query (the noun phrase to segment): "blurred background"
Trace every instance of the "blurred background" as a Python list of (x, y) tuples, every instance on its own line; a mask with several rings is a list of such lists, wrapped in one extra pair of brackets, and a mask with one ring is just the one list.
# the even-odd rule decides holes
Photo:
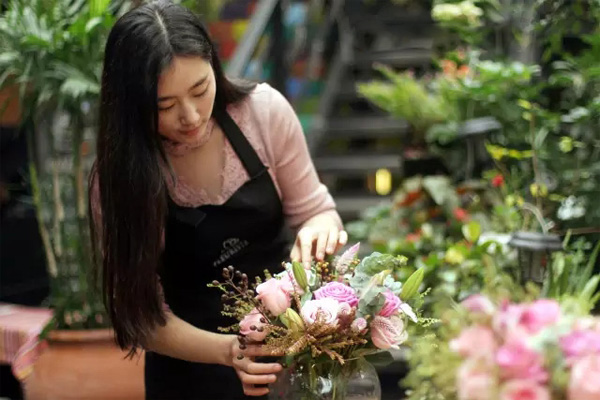
[[(488, 237), (505, 249), (492, 255), (494, 266), (540, 283), (548, 265), (558, 274), (577, 274), (589, 266), (598, 270), (594, 249), (600, 233), (600, 1), (591, 0), (181, 0), (183, 4), (204, 17), (230, 76), (269, 82), (290, 100), (302, 124), (318, 173), (334, 197), (353, 241), (361, 241), (364, 253), (375, 250), (409, 256), (409, 265), (394, 273), (402, 277), (421, 267), (427, 268), (426, 284), (434, 288), (430, 307), (445, 296), (460, 300), (483, 285), (485, 251), (479, 245)], [(89, 280), (89, 233), (87, 229), (87, 175), (92, 164), (103, 45), (112, 24), (123, 12), (140, 2), (120, 0), (2, 0), (0, 12), (0, 317), (1, 397), (15, 399), (24, 396), (19, 380), (31, 377), (33, 363), (41, 353), (31, 340), (46, 326), (64, 331), (100, 330), (108, 327), (103, 307)], [(411, 370), (406, 354), (398, 354), (396, 362), (379, 371), (385, 399), (403, 399), (405, 386), (400, 380)], [(45, 375), (46, 385), (62, 386), (62, 380)]]

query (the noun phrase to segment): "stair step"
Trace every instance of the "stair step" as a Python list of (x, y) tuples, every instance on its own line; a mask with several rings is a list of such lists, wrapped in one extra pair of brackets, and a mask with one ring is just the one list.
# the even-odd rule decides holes
[(364, 117), (349, 117), (332, 119), (328, 121), (322, 129), (322, 139), (327, 140), (335, 139), (380, 138), (395, 138), (403, 136), (409, 132), (410, 126), (404, 121), (385, 116), (366, 116)]
[(355, 65), (362, 67), (370, 67), (375, 63), (379, 63), (387, 65), (394, 68), (407, 68), (423, 66), (427, 66), (431, 64), (433, 55), (432, 50), (428, 49), (394, 49), (396, 50), (378, 51), (374, 51), (358, 53), (355, 57)]
[(367, 174), (378, 170), (384, 168), (389, 170), (393, 173), (399, 173), (402, 169), (402, 159), (400, 155), (396, 153), (366, 153), (368, 154), (354, 153), (356, 154), (330, 155), (317, 156), (314, 160), (316, 168), (319, 173), (337, 174), (344, 175)]
[(376, 206), (381, 203), (390, 201), (391, 197), (389, 196), (384, 196), (370, 195), (334, 195), (337, 210), (341, 217), (346, 221), (357, 219), (362, 211), (368, 208)]

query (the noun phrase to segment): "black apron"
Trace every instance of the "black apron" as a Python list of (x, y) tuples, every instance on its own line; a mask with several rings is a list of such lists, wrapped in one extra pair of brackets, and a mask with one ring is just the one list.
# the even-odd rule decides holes
[[(201, 329), (216, 332), (219, 326), (230, 326), (237, 321), (222, 316), (221, 291), (215, 288), (208, 288), (207, 284), (215, 280), (222, 281), (222, 268), (232, 265), (247, 274), (251, 282), (266, 269), (277, 273), (281, 268), (281, 262), (288, 257), (292, 237), (284, 221), (281, 201), (269, 173), (240, 129), (226, 112), (215, 111), (215, 117), (251, 178), (221, 206), (206, 205), (195, 208), (179, 207), (169, 198), (169, 210), (165, 231), (165, 249), (163, 266), (159, 272), (166, 302), (176, 316)], [(172, 358), (147, 351), (145, 363), (145, 382), (147, 399), (201, 399), (214, 400), (259, 399), (254, 397), (244, 396), (241, 383), (233, 368), (217, 365), (194, 363)]]

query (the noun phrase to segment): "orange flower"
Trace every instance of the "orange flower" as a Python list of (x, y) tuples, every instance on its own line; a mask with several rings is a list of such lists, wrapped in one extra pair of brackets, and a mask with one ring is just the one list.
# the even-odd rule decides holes
[(469, 215), (467, 211), (462, 208), (455, 208), (453, 212), (455, 218), (460, 222), (465, 222), (469, 217)]
[(470, 70), (469, 66), (467, 65), (463, 65), (461, 66), (460, 66), (456, 74), (459, 78), (464, 78), (469, 74)]
[(445, 59), (441, 61), (441, 63), (442, 69), (445, 75), (448, 75), (452, 76), (456, 73), (457, 67), (456, 63), (454, 61)]

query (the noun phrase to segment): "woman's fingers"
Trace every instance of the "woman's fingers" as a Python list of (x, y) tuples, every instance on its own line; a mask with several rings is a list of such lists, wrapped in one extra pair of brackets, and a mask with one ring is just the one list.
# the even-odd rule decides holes
[(329, 231), (328, 237), (327, 240), (326, 251), (328, 255), (333, 255), (337, 249), (338, 247), (339, 235), (339, 231), (337, 227), (331, 227)]
[(242, 371), (238, 371), (238, 375), (241, 381), (245, 384), (254, 385), (261, 384), (267, 384), (272, 383), (276, 381), (276, 375), (272, 374), (261, 374), (257, 375), (255, 374), (250, 374), (246, 372)]
[(243, 386), (243, 391), (246, 396), (261, 396), (265, 395), (269, 393), (269, 389), (265, 387), (263, 387), (257, 388), (250, 384), (244, 384), (243, 382), (242, 388)]
[(312, 257), (313, 243), (315, 239), (315, 233), (313, 229), (307, 227), (300, 230), (298, 234), (298, 240), (300, 245), (301, 257), (301, 261), (304, 265), (305, 268), (309, 268)]
[(319, 261), (323, 261), (327, 247), (330, 238), (327, 233), (328, 232), (323, 231), (318, 233), (317, 241), (316, 243), (315, 258)]

